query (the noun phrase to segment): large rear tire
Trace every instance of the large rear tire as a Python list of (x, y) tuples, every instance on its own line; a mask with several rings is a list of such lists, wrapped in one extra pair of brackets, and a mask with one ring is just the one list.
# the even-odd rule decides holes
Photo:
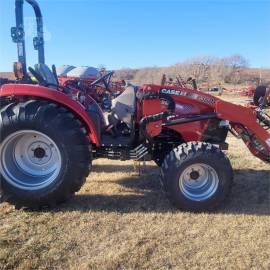
[(64, 201), (71, 197), (74, 193), (80, 189), (89, 173), (91, 158), (90, 143), (87, 136), (87, 133), (81, 122), (71, 112), (64, 108), (53, 103), (37, 100), (28, 100), (20, 103), (11, 103), (3, 107), (0, 111), (0, 128), (1, 132), (0, 143), (0, 173), (2, 188), (2, 198), (19, 207), (24, 206), (36, 209), (45, 206), (51, 206)]
[(233, 173), (230, 162), (223, 152), (211, 144), (198, 142), (190, 142), (192, 143), (183, 144), (173, 150), (165, 158), (161, 168), (161, 178), (164, 189), (170, 201), (179, 209), (190, 211), (207, 211), (212, 210), (220, 206), (229, 194), (232, 185)]

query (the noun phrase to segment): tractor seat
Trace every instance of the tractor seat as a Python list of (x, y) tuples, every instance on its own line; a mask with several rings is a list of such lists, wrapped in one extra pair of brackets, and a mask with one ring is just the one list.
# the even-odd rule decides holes
[(46, 64), (36, 64), (35, 67), (35, 71), (39, 73), (47, 83), (51, 85), (56, 85), (57, 87), (58, 83), (53, 73), (50, 69)]
[(108, 119), (110, 125), (116, 126), (121, 121), (125, 123), (130, 127), (132, 124), (133, 116), (136, 110), (136, 86), (132, 85), (133, 84), (128, 84), (124, 92), (114, 99), (112, 101), (111, 113), (109, 114)]

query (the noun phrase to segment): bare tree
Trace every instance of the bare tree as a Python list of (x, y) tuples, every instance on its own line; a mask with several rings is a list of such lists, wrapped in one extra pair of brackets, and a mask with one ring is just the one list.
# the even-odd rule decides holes
[(208, 81), (209, 77), (210, 68), (213, 64), (214, 62), (214, 58), (211, 56), (200, 56), (202, 57), (197, 57), (187, 61), (184, 63), (189, 74), (189, 76), (195, 77), (194, 78), (198, 81)]
[(236, 69), (247, 68), (248, 66), (248, 60), (244, 57), (238, 54), (236, 54), (231, 56), (230, 56), (224, 59), (227, 65), (231, 67), (233, 68), (231, 69)]
[(126, 68), (116, 72), (116, 78), (119, 79), (131, 80), (138, 84), (151, 83), (159, 84), (164, 73), (168, 78), (172, 78), (175, 82), (180, 75), (185, 80), (190, 77), (194, 78), (199, 82), (206, 82), (209, 84), (221, 84), (225, 82), (235, 83), (235, 85), (242, 81), (254, 80), (254, 74), (247, 72), (248, 62), (246, 58), (238, 54), (227, 57), (221, 58), (210, 56), (201, 56), (193, 58), (184, 62), (167, 67), (153, 67), (138, 69), (132, 69)]
[(229, 57), (225, 58), (225, 62), (227, 66), (231, 69), (230, 76), (230, 81), (233, 82), (236, 86), (236, 84), (240, 83), (241, 79), (241, 75), (242, 75), (244, 70), (248, 67), (248, 62), (246, 58), (238, 54), (236, 54)]

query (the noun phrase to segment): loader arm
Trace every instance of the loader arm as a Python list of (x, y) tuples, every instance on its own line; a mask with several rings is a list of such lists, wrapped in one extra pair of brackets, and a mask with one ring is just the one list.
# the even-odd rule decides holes
[(258, 123), (257, 118), (256, 111), (252, 109), (230, 103), (219, 99), (216, 103), (215, 108), (217, 115), (220, 119), (228, 120), (233, 128), (239, 135), (243, 140), (251, 152), (256, 156), (266, 162), (270, 162), (270, 134)]

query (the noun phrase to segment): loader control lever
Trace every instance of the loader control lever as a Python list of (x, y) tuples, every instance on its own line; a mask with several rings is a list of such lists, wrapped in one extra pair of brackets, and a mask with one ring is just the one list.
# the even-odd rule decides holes
[(47, 82), (40, 73), (33, 69), (34, 68), (29, 67), (28, 69), (31, 74), (33, 75), (40, 85), (47, 87), (51, 87), (56, 89), (60, 89), (66, 94), (70, 94), (70, 89), (68, 87), (62, 86), (58, 84), (58, 79), (56, 84)]
[(44, 86), (47, 86), (47, 83), (40, 74), (33, 69), (34, 68), (29, 67), (28, 69), (30, 73), (34, 76), (39, 83)]

